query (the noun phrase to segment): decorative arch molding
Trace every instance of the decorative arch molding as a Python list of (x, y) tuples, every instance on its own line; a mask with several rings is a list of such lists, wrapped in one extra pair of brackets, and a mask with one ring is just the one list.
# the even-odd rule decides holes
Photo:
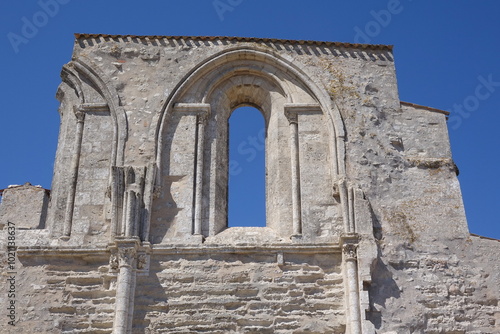
[(99, 108), (99, 105), (93, 105), (88, 100), (82, 90), (82, 83), (78, 75), (79, 73), (90, 82), (101, 96), (110, 112), (111, 116), (113, 120), (114, 128), (113, 148), (111, 161), (113, 165), (123, 166), (125, 144), (128, 134), (128, 123), (126, 114), (121, 105), (118, 92), (114, 89), (114, 85), (111, 79), (106, 76), (93, 62), (84, 56), (80, 56), (79, 58), (71, 61), (63, 67), (63, 81), (67, 77), (81, 95), (81, 105), (87, 105), (90, 110), (93, 106)]
[[(72, 231), (73, 215), (76, 203), (75, 198), (79, 174), (84, 126), (86, 115), (93, 114), (109, 115), (113, 137), (109, 147), (110, 151), (109, 162), (110, 166), (122, 165), (124, 158), (124, 149), (127, 136), (127, 120), (125, 112), (121, 107), (118, 95), (111, 81), (93, 64), (87, 59), (83, 60), (81, 57), (70, 62), (63, 67), (61, 74), (62, 82), (56, 95), (59, 100), (67, 99), (68, 105), (66, 109), (73, 110), (75, 117), (60, 115), (66, 118), (67, 126), (71, 129), (65, 132), (74, 133), (73, 144), (65, 149), (70, 151), (71, 163), (67, 177), (67, 182), (62, 189), (54, 189), (54, 196), (58, 202), (65, 201), (57, 205), (51, 214), (63, 221), (62, 225), (54, 224), (52, 231), (56, 235), (60, 235), (62, 240), (69, 240)], [(71, 89), (75, 93), (69, 93)]]
[[(230, 76), (236, 72), (233, 65), (239, 62), (247, 63), (250, 61), (266, 65), (261, 68), (247, 68), (246, 70), (261, 76), (267, 70), (267, 78), (273, 78), (274, 82), (279, 84), (283, 92), (291, 91), (290, 87), (278, 77), (277, 73), (285, 74), (301, 83), (307, 93), (315, 99), (322, 109), (329, 117), (328, 125), (330, 132), (330, 137), (333, 142), (331, 156), (336, 157), (332, 163), (333, 170), (338, 179), (342, 179), (345, 174), (345, 148), (344, 144), (345, 136), (344, 125), (341, 114), (337, 106), (325, 89), (321, 89), (307, 74), (290, 61), (278, 55), (273, 51), (251, 45), (228, 49), (212, 56), (196, 66), (177, 84), (166, 101), (161, 108), (155, 139), (156, 161), (161, 164), (162, 135), (166, 120), (173, 111), (175, 104), (184, 102), (191, 103), (206, 103), (208, 98), (216, 87), (215, 82), (221, 82), (225, 76)], [(186, 101), (181, 100), (191, 91), (196, 91), (195, 87), (203, 87), (196, 96), (192, 96)], [(292, 94), (288, 98), (290, 103), (294, 103)], [(226, 71), (220, 71), (221, 66), (226, 67)], [(245, 70), (243, 65), (239, 70)]]
[[(180, 150), (172, 145), (174, 131), (171, 124), (180, 122), (179, 115), (189, 115), (197, 125), (185, 125), (193, 129), (185, 137), (194, 137), (195, 143), (193, 154), (195, 160), (192, 175), (194, 187), (192, 212), (183, 214), (193, 218), (191, 233), (201, 237), (214, 236), (225, 229), (227, 217), (227, 203), (228, 165), (227, 142), (228, 138), (227, 121), (233, 110), (240, 106), (247, 105), (257, 107), (263, 114), (266, 121), (266, 131), (272, 125), (272, 138), (266, 140), (271, 152), (278, 152), (285, 141), (290, 147), (290, 152), (268, 164), (268, 172), (280, 174), (280, 180), (265, 181), (270, 189), (268, 199), (276, 199), (276, 203), (266, 203), (268, 221), (275, 225), (273, 231), (281, 230), (277, 238), (302, 235), (299, 144), (298, 115), (313, 114), (324, 114), (328, 149), (327, 156), (331, 188), (338, 189), (338, 182), (345, 179), (344, 126), (338, 109), (324, 88), (320, 89), (305, 73), (291, 62), (265, 49), (245, 46), (217, 54), (197, 66), (179, 83), (161, 109), (156, 136), (156, 160), (158, 171), (157, 188), (172, 189), (172, 181), (165, 181), (165, 175), (179, 175), (172, 173), (170, 153)], [(278, 164), (280, 169), (286, 168), (291, 174), (291, 187), (287, 191), (282, 185), (290, 182), (278, 168)], [(285, 126), (289, 126), (289, 135), (282, 132)], [(286, 167), (277, 163), (287, 159)], [(342, 198), (343, 206), (347, 206), (347, 198)], [(183, 208), (189, 207), (189, 201), (184, 201)], [(292, 223), (283, 227), (284, 221)], [(275, 132), (282, 129), (279, 135)], [(206, 212), (202, 214), (202, 206)]]

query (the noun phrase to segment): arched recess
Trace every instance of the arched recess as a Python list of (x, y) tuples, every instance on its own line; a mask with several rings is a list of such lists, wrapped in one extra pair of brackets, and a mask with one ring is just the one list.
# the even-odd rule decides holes
[[(109, 78), (91, 61), (81, 54), (79, 58), (69, 63), (65, 66), (71, 66), (89, 80), (107, 105), (113, 120), (113, 145), (112, 149), (111, 162), (113, 166), (122, 166), (124, 162), (124, 156), (125, 144), (128, 134), (128, 130), (127, 117), (125, 111), (121, 105), (118, 92), (114, 88), (113, 80)], [(86, 100), (84, 97), (83, 102), (93, 103), (90, 99)]]
[[(105, 201), (105, 193), (110, 181), (110, 166), (123, 165), (123, 155), (127, 132), (127, 124), (125, 112), (120, 106), (117, 91), (111, 91), (113, 86), (103, 73), (91, 61), (79, 59), (71, 61), (63, 67), (61, 74), (62, 82), (58, 89), (57, 96), (61, 104), (59, 109), (61, 116), (61, 128), (56, 158), (49, 216), (52, 223), (51, 228), (53, 235), (69, 239), (72, 233), (73, 219), (82, 219), (73, 215), (75, 208), (79, 207), (90, 212), (86, 216), (87, 221), (80, 223), (88, 224), (90, 233), (98, 234), (96, 230), (104, 230), (102, 216), (104, 210), (104, 203), (109, 206), (109, 199)], [(92, 184), (92, 189), (81, 185), (86, 182)], [(103, 240), (108, 237), (103, 235)]]
[[(307, 122), (326, 129), (321, 133), (328, 137), (318, 145), (326, 145), (322, 157), (327, 163), (324, 169), (329, 189), (326, 193), (331, 197), (336, 181), (344, 175), (344, 131), (340, 113), (324, 89), (320, 89), (304, 72), (287, 60), (256, 47), (248, 47), (229, 50), (216, 55), (194, 68), (172, 93), (163, 107), (157, 134), (158, 185), (161, 194), (153, 204), (152, 229), (157, 229), (155, 243), (193, 235), (213, 236), (226, 229), (227, 217), (228, 138), (227, 121), (233, 110), (241, 106), (254, 106), (262, 112), (266, 123), (266, 170), (267, 228), (280, 239), (302, 234), (302, 222), (304, 214), (301, 210), (304, 192), (300, 185), (302, 179), (309, 176), (300, 175), (300, 168), (306, 161), (299, 155), (300, 145), (307, 147), (307, 136), (320, 130), (306, 128), (301, 142), (297, 124), (305, 117), (316, 117), (316, 121)], [(312, 228), (304, 233), (314, 234)], [(191, 185), (190, 191), (185, 190)]]

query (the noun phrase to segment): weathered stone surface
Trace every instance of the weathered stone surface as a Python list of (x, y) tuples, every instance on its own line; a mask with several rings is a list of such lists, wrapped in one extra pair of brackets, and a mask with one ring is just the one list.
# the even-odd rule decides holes
[[(14, 275), (15, 283), (2, 285), (1, 308), (5, 310), (14, 299), (16, 332), (69, 333), (415, 333), (497, 333), (500, 329), (500, 260), (500, 242), (469, 234), (446, 127), (446, 112), (399, 101), (391, 47), (256, 39), (135, 36), (77, 35), (72, 60), (64, 66), (57, 96), (60, 101), (61, 127), (50, 200), (45, 190), (26, 185), (4, 190), (0, 214), (2, 262), (4, 281)], [(266, 122), (266, 227), (227, 228), (228, 138), (227, 121), (232, 111), (243, 104), (258, 107)], [(14, 285), (16, 298), (7, 297)]]
[(38, 186), (33, 186), (28, 183), (24, 185), (15, 185), (3, 190), (2, 197), (2, 202), (0, 208), (0, 228), (4, 228), (7, 222), (13, 223), (19, 229), (45, 229), (47, 210), (49, 202), (49, 191)]

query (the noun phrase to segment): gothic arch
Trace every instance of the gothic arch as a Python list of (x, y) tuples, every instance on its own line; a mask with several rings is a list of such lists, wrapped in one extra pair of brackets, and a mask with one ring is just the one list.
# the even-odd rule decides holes
[[(63, 70), (73, 74), (73, 78), (77, 78), (77, 73), (82, 74), (84, 78), (88, 79), (109, 109), (114, 125), (114, 132), (112, 157), (111, 159), (112, 165), (123, 165), (124, 159), (124, 153), (125, 143), (127, 139), (128, 131), (127, 118), (125, 112), (121, 106), (118, 92), (115, 90), (111, 79), (106, 76), (94, 63), (84, 56), (72, 61), (65, 65)], [(93, 102), (83, 94), (81, 97), (81, 104)], [(78, 79), (77, 86), (81, 90), (82, 83)]]
[[(217, 54), (194, 68), (178, 85), (162, 108), (157, 135), (158, 186), (171, 192), (177, 192), (175, 182), (191, 182), (171, 169), (172, 160), (179, 159), (181, 148), (173, 145), (175, 134), (181, 123), (192, 130), (183, 136), (194, 138), (196, 142), (192, 151), (194, 158), (191, 178), (195, 188), (191, 199), (193, 204), (190, 209), (190, 199), (179, 200), (169, 196), (169, 205), (177, 207), (180, 201), (184, 201), (182, 208), (185, 217), (193, 217), (191, 227), (186, 219), (175, 231), (182, 230), (185, 234), (190, 228), (193, 235), (213, 236), (225, 229), (227, 221), (227, 179), (228, 165), (227, 142), (228, 138), (227, 121), (234, 109), (246, 105), (257, 107), (264, 116), (266, 124), (266, 168), (269, 174), (278, 175), (266, 180), (268, 226), (280, 237), (288, 237), (302, 234), (300, 200), (300, 179), (298, 147), (299, 143), (297, 126), (299, 115), (312, 114), (325, 115), (328, 139), (329, 183), (333, 189), (344, 174), (344, 131), (340, 113), (324, 89), (320, 89), (313, 81), (291, 62), (260, 48), (242, 47)], [(281, 150), (283, 143), (290, 146), (290, 152)], [(282, 169), (291, 170), (291, 183), (288, 176)], [(189, 116), (192, 121), (182, 120), (182, 116)], [(284, 129), (289, 128), (290, 133), (283, 133)], [(189, 160), (188, 154), (181, 159)], [(287, 182), (291, 187), (283, 187)], [(164, 212), (163, 216), (171, 215)]]
[[(64, 66), (61, 74), (62, 82), (58, 90), (57, 96), (61, 103), (61, 135), (68, 143), (58, 148), (58, 160), (71, 158), (70, 168), (63, 168), (61, 164), (56, 164), (54, 176), (53, 201), (49, 215), (54, 235), (61, 235), (66, 240), (71, 236), (73, 213), (76, 206), (83, 205), (75, 196), (79, 183), (89, 181), (89, 173), (85, 173), (82, 181), (81, 168), (99, 168), (101, 173), (92, 180), (100, 186), (94, 190), (99, 196), (103, 196), (110, 181), (109, 174), (110, 166), (123, 165), (124, 149), (127, 133), (127, 122), (125, 113), (120, 104), (118, 95), (110, 81), (98, 67), (83, 56), (70, 62)], [(97, 140), (95, 134), (89, 134), (99, 146), (98, 152), (84, 152), (94, 145), (90, 139), (84, 139), (87, 144), (82, 153), (84, 130), (99, 133), (101, 137), (112, 136), (112, 140), (101, 138)], [(95, 166), (88, 157), (94, 155), (92, 159), (99, 160), (99, 166)], [(96, 219), (101, 214), (96, 212)], [(98, 130), (102, 127), (103, 131)]]
[[(336, 157), (335, 162), (332, 167), (340, 179), (345, 175), (345, 150), (344, 146), (345, 132), (342, 117), (337, 106), (328, 93), (317, 85), (312, 79), (292, 62), (280, 56), (273, 51), (252, 45), (245, 47), (238, 47), (226, 50), (209, 57), (204, 61), (193, 68), (175, 87), (161, 108), (156, 135), (156, 160), (161, 162), (162, 133), (166, 120), (173, 109), (174, 105), (180, 101), (180, 97), (196, 85), (205, 84), (205, 90), (197, 96), (192, 96), (189, 102), (193, 103), (206, 102), (206, 98), (211, 92), (207, 91), (207, 87), (215, 87), (209, 84), (214, 81), (207, 78), (209, 73), (222, 75), (218, 67), (225, 64), (229, 69), (235, 61), (246, 61), (251, 60), (265, 64), (277, 71), (267, 73), (278, 82), (282, 81), (275, 75), (278, 73), (287, 74), (301, 83), (308, 93), (316, 99), (322, 109), (329, 117), (328, 127), (330, 131), (331, 141), (336, 144), (332, 146), (332, 157)], [(262, 69), (253, 69), (258, 73), (262, 73)], [(289, 99), (293, 99), (293, 95), (289, 95)], [(291, 100), (287, 102), (295, 102)]]

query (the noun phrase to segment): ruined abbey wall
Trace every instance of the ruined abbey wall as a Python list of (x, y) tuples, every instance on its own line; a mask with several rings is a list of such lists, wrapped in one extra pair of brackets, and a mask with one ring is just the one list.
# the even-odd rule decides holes
[[(3, 281), (15, 277), (1, 288), (1, 309), (14, 305), (14, 321), (4, 331), (55, 333), (386, 333), (497, 333), (500, 329), (500, 282), (499, 241), (469, 234), (447, 132), (446, 112), (399, 100), (391, 46), (221, 37), (110, 36), (77, 34), (72, 59), (61, 71), (62, 82), (57, 93), (61, 123), (51, 191), (27, 185), (10, 187), (3, 191), (0, 218), (2, 255)], [(246, 104), (260, 109), (266, 123), (266, 227), (227, 227), (228, 139), (227, 120), (233, 110)], [(16, 297), (8, 297), (13, 286)]]

